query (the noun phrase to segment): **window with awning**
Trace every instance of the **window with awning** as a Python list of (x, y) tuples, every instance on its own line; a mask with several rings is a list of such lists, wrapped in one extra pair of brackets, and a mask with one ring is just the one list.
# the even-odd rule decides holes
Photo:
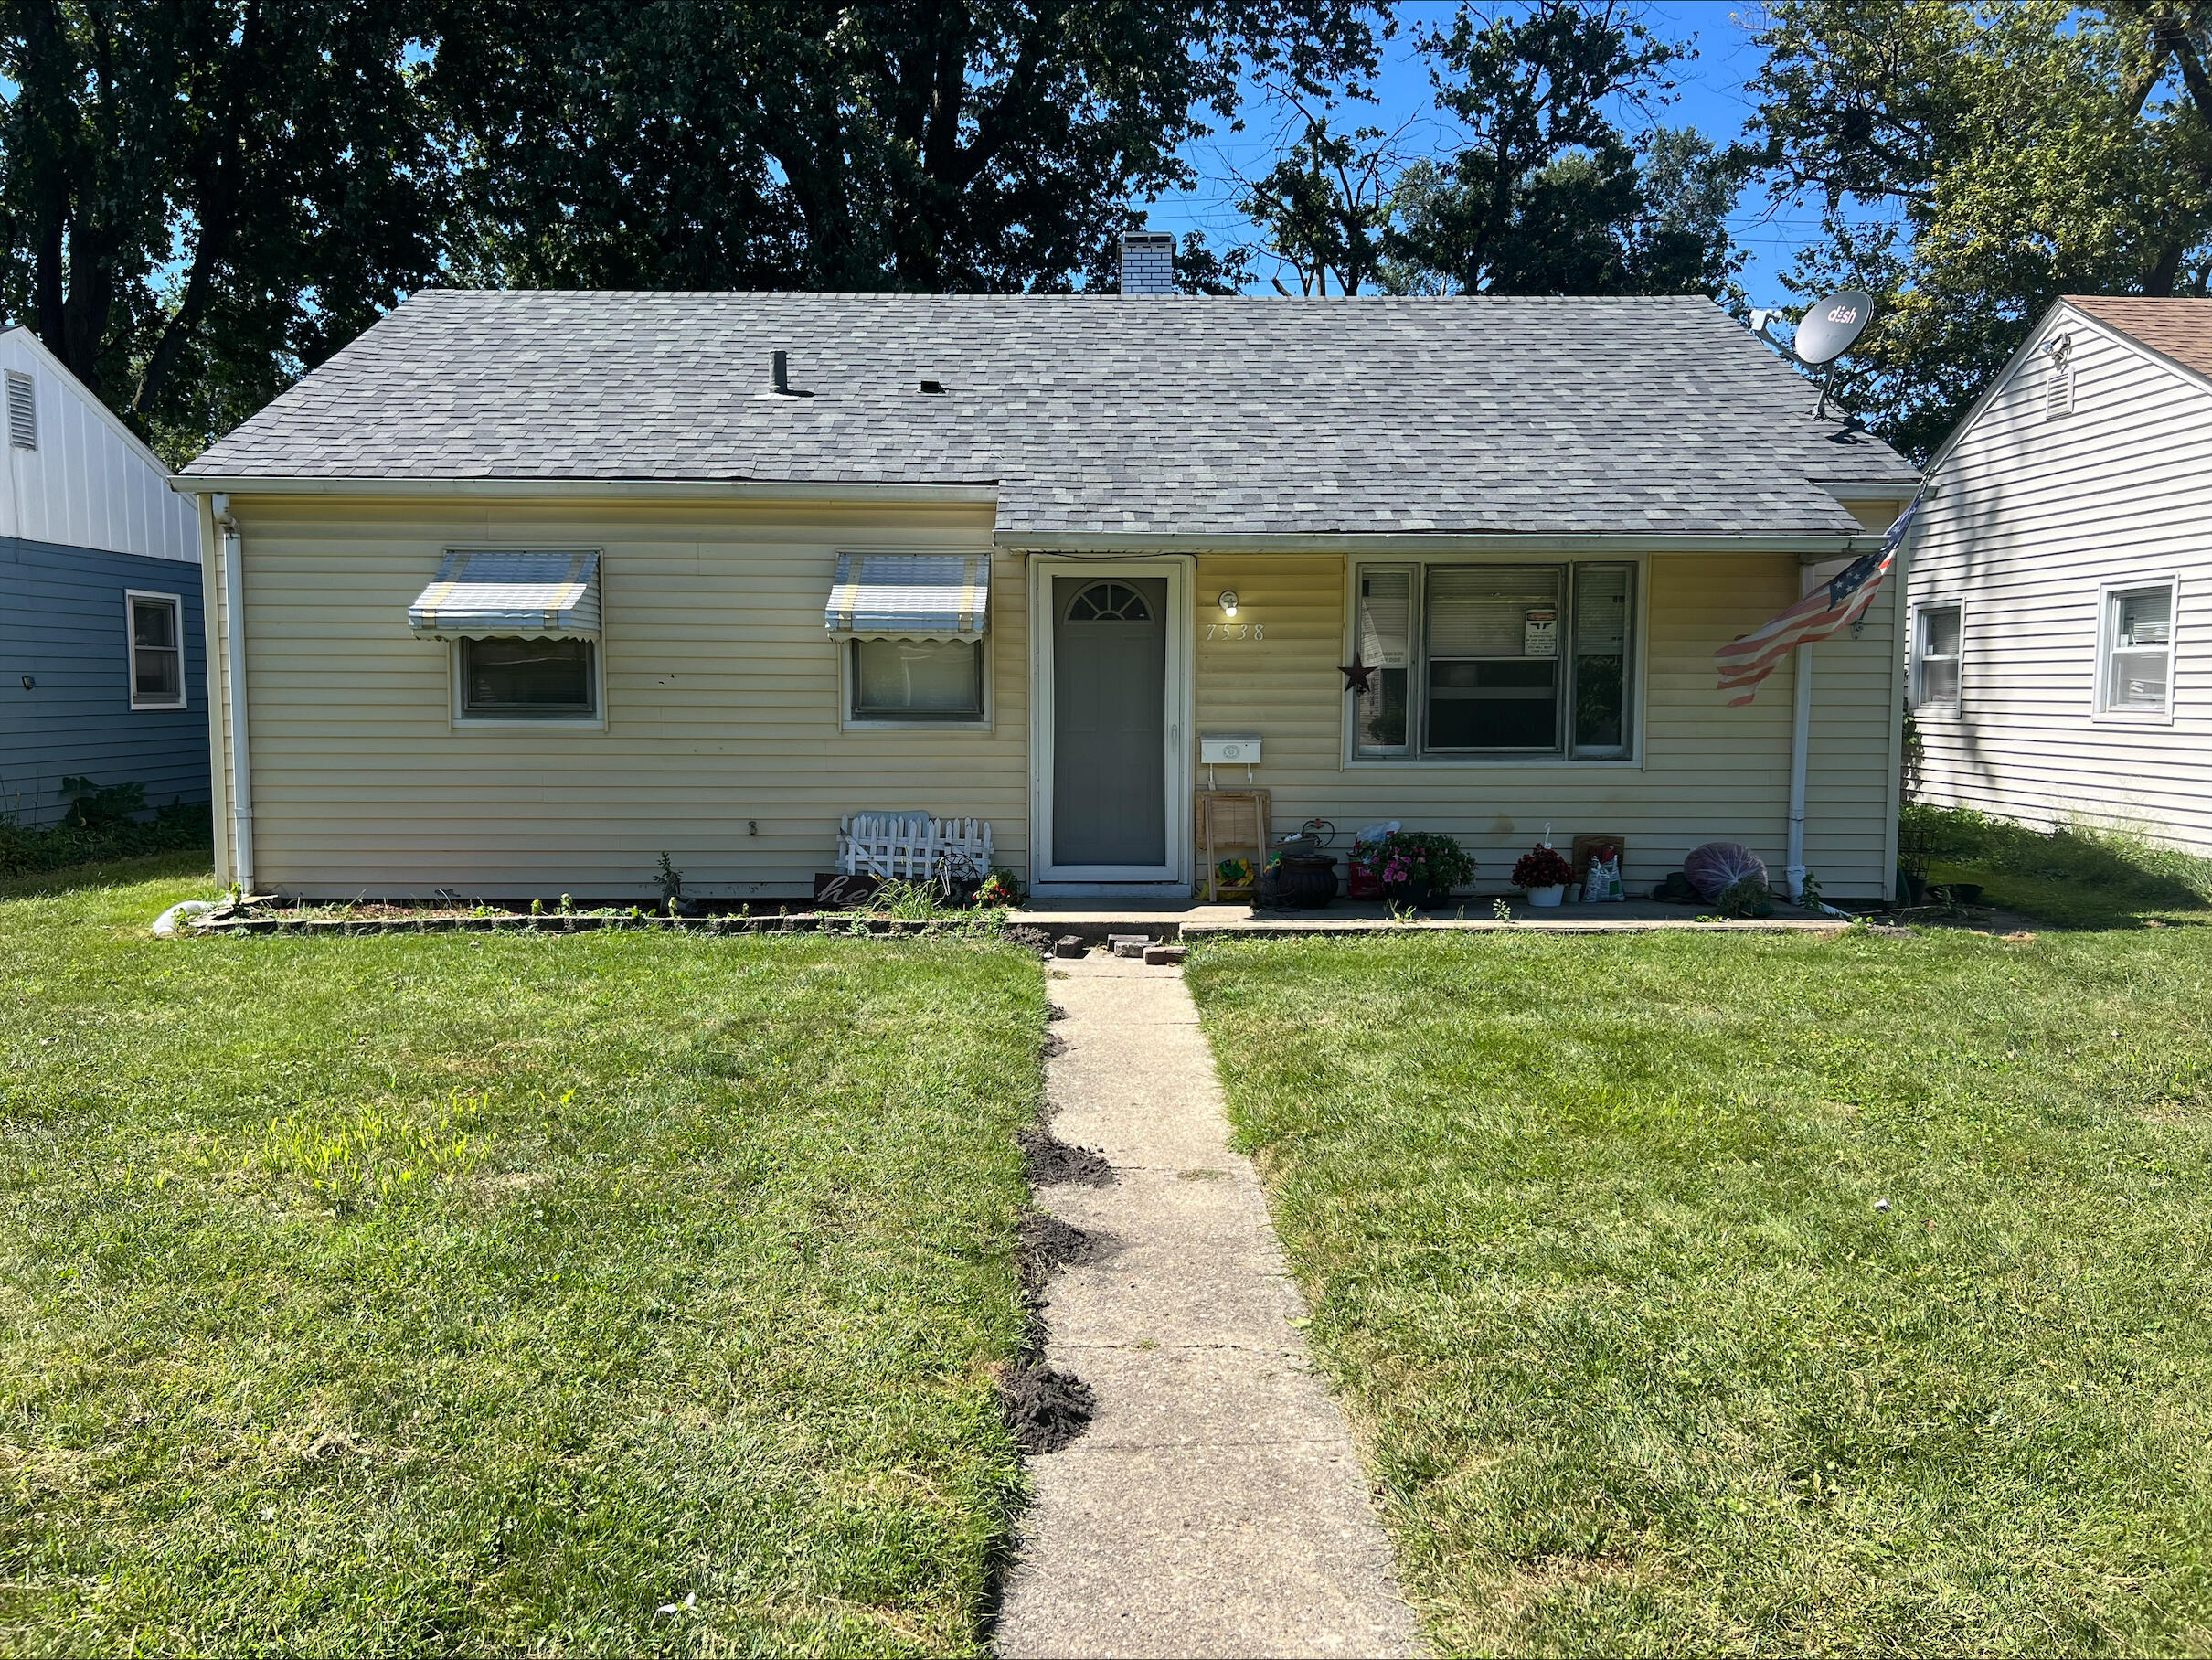
[(883, 554), (841, 553), (824, 614), (824, 626), (849, 654), (849, 718), (861, 723), (983, 722), (986, 719), (983, 639), (988, 622), (990, 559), (988, 554)]
[(988, 620), (990, 558), (988, 554), (896, 554), (846, 553), (838, 555), (835, 579), (824, 612), (824, 626), (831, 634), (851, 640), (888, 639), (978, 641), (984, 636)]
[(446, 553), (436, 578), (409, 606), (409, 623), (415, 633), (445, 638), (596, 639), (601, 629), (600, 555), (595, 551), (481, 550)]

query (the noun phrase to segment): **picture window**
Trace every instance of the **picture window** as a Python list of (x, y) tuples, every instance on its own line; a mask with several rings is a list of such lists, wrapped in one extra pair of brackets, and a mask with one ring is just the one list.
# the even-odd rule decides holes
[(1632, 753), (1634, 567), (1617, 563), (1361, 567), (1356, 572), (1355, 650), (1368, 674), (1354, 699), (1354, 753), (1364, 759), (1572, 758), (1625, 759)]

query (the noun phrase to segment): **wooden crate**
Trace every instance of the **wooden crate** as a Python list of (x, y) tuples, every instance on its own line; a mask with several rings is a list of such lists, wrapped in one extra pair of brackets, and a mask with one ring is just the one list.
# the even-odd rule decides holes
[(1271, 793), (1262, 789), (1201, 790), (1195, 793), (1195, 846), (1203, 868), (1208, 902), (1216, 901), (1225, 893), (1248, 895), (1253, 890), (1250, 884), (1228, 887), (1221, 883), (1218, 866), (1225, 859), (1240, 857), (1250, 860), (1255, 878), (1265, 862)]

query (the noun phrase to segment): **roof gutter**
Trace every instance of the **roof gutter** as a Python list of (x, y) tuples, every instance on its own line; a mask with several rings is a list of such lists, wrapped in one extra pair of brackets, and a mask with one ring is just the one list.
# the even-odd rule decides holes
[(1625, 532), (1350, 533), (1203, 536), (1183, 534), (999, 532), (994, 545), (1009, 552), (1126, 557), (1134, 554), (1270, 555), (1278, 554), (1389, 556), (1393, 555), (1549, 552), (1561, 550), (1608, 553), (1781, 553), (1823, 559), (1879, 545), (1882, 533), (1861, 530), (1826, 533), (1668, 534)]
[(169, 486), (179, 494), (303, 497), (426, 496), (473, 499), (613, 499), (670, 501), (888, 502), (920, 505), (991, 505), (998, 501), (998, 487), (993, 483), (942, 484), (725, 480), (663, 480), (561, 478), (511, 478), (424, 479), (399, 477), (317, 477), (193, 474), (170, 475)]

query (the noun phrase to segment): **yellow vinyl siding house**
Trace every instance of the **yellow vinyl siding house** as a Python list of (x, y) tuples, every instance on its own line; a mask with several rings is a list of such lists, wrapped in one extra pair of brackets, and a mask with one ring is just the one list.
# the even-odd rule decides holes
[[(1743, 839), (1781, 868), (1789, 834), (1796, 670), (1785, 664), (1750, 707), (1728, 708), (1710, 655), (1871, 545), (1914, 489), (1910, 468), (1865, 434), (1813, 420), (1802, 382), (1705, 301), (1080, 298), (427, 293), (410, 301), (186, 469), (205, 538), (220, 868), (260, 891), (305, 896), (646, 899), (664, 851), (704, 899), (797, 899), (832, 866), (842, 815), (897, 811), (988, 819), (997, 860), (1046, 894), (1186, 895), (1198, 875), (1190, 823), (1203, 735), (1256, 734), (1276, 829), (1393, 819), (1459, 836), (1491, 891), (1541, 831), (1622, 835), (1630, 880), (1648, 885), (1701, 840)], [(1805, 860), (1834, 897), (1887, 895), (1893, 866), (1901, 652), (1887, 593), (1858, 633), (1822, 644), (1804, 716)], [(456, 619), (439, 606), (521, 571), (525, 622)], [(1362, 696), (1340, 668), (1375, 667)]]

